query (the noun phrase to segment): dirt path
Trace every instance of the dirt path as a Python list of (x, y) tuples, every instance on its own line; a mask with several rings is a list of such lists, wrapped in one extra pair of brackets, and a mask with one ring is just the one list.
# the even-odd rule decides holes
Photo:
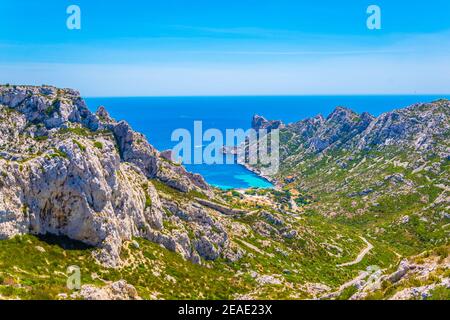
[[(350, 280), (343, 284), (335, 291), (324, 295), (319, 299), (332, 299), (337, 297), (347, 288), (354, 285), (360, 281), (368, 277), (371, 273), (367, 270), (365, 271), (361, 271), (358, 276)], [(367, 241), (364, 237), (360, 237), (367, 245), (358, 255), (354, 261), (342, 264), (336, 266), (343, 267), (353, 265), (361, 262), (364, 257), (368, 253), (373, 249), (373, 245)]]
[(345, 263), (337, 265), (339, 267), (350, 266), (358, 263), (362, 261), (362, 260), (365, 256), (368, 253), (373, 249), (373, 245), (367, 241), (364, 237), (360, 237), (367, 245), (367, 247), (362, 250), (356, 258), (356, 259), (350, 262)]
[(249, 248), (255, 251), (260, 254), (265, 255), (272, 258), (275, 256), (272, 254), (261, 250), (257, 247), (241, 239), (239, 239), (240, 242)]

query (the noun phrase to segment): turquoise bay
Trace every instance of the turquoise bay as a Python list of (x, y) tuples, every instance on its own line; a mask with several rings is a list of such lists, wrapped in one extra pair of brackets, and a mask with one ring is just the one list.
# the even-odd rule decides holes
[[(258, 96), (228, 97), (129, 97), (111, 98), (105, 97), (85, 98), (90, 110), (95, 111), (99, 105), (104, 105), (113, 117), (117, 120), (126, 120), (136, 130), (145, 134), (151, 144), (160, 150), (170, 149), (178, 142), (171, 142), (172, 131), (179, 128), (189, 129), (193, 133), (194, 121), (203, 121), (203, 131), (214, 127), (225, 133), (225, 129), (249, 129), (253, 115), (258, 114), (270, 119), (282, 120), (286, 123), (294, 122), (320, 114), (326, 116), (337, 106), (345, 106), (357, 112), (369, 112), (376, 116), (384, 112), (403, 107), (419, 102), (428, 102), (442, 98), (450, 98), (447, 96), (387, 95), (389, 96)], [(199, 165), (186, 165), (188, 170), (201, 174), (212, 185), (224, 189), (257, 187), (258, 188), (270, 188), (273, 184), (249, 171), (241, 165), (235, 164), (211, 165), (201, 164)]]

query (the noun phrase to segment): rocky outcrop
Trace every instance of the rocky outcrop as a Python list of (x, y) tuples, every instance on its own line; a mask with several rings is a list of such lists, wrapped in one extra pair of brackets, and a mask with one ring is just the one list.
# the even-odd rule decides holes
[(265, 211), (263, 211), (262, 213), (261, 211), (261, 216), (268, 222), (273, 225), (280, 226), (284, 224), (284, 221), (270, 213)]
[(408, 288), (402, 290), (394, 294), (389, 300), (426, 300), (432, 297), (432, 291), (442, 287), (445, 290), (450, 290), (450, 278), (446, 278), (440, 283), (435, 283), (418, 287)]
[(359, 115), (351, 110), (344, 107), (337, 107), (325, 120), (321, 115), (295, 123), (288, 126), (288, 130), (295, 132), (303, 142), (309, 152), (316, 153), (323, 151), (333, 145), (342, 144), (346, 142), (360, 133), (365, 130), (374, 118), (374, 117), (367, 113)]
[[(213, 196), (210, 188), (201, 176), (187, 172), (182, 166), (164, 159), (142, 134), (135, 132), (125, 121), (115, 122), (103, 106), (94, 114), (90, 112), (78, 92), (68, 89), (58, 89), (53, 87), (1, 86), (0, 91), (0, 186), (0, 240), (27, 233), (63, 235), (101, 249), (94, 252), (95, 258), (104, 265), (114, 267), (120, 265), (120, 254), (123, 241), (138, 237), (144, 237), (180, 254), (193, 262), (200, 263), (202, 257), (206, 259), (216, 259), (228, 245), (227, 235), (220, 223), (211, 218), (209, 209), (189, 199), (188, 193), (192, 191), (208, 196)], [(184, 203), (168, 199), (162, 200), (152, 180), (178, 191)], [(180, 226), (176, 230), (166, 230), (163, 222), (171, 219)], [(197, 230), (190, 239), (187, 230)], [(167, 213), (173, 211), (174, 217), (169, 217)]]
[(212, 195), (211, 189), (201, 175), (189, 172), (182, 166), (174, 163), (166, 161), (160, 161), (158, 164), (158, 169), (156, 177), (167, 185), (183, 192), (187, 192), (195, 190), (200, 190), (204, 193), (208, 195)]
[(63, 90), (48, 86), (39, 87), (23, 86), (15, 86), (11, 87), (2, 87), (0, 93), (0, 104), (7, 106), (25, 115), (27, 121), (33, 123), (41, 123), (48, 129), (59, 128), (70, 122), (81, 123), (90, 129), (94, 130), (98, 129), (98, 118), (89, 111), (85, 103), (80, 96), (79, 92), (69, 89)]
[(158, 151), (149, 144), (145, 138), (145, 136), (132, 130), (128, 123), (121, 121), (119, 123), (115, 123), (110, 126), (116, 139), (121, 157), (123, 161), (135, 164), (136, 166), (140, 168), (145, 176), (150, 179), (156, 177), (158, 170)]
[(255, 130), (266, 130), (269, 132), (272, 130), (276, 129), (280, 129), (284, 127), (284, 125), (282, 121), (278, 120), (268, 120), (263, 117), (258, 115), (254, 115), (252, 120), (252, 124), (251, 127)]
[(135, 287), (129, 284), (126, 281), (122, 280), (107, 285), (101, 288), (90, 285), (83, 285), (79, 293), (74, 296), (76, 298), (81, 298), (85, 300), (142, 300), (139, 296)]

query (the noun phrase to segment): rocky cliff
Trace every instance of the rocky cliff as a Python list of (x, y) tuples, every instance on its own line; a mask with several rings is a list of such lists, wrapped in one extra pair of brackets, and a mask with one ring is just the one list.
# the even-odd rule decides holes
[[(117, 122), (109, 116), (105, 108), (100, 107), (97, 113), (91, 113), (78, 92), (70, 89), (60, 89), (52, 87), (2, 86), (0, 90), (0, 239), (10, 238), (16, 235), (30, 233), (64, 235), (102, 249), (95, 252), (97, 259), (107, 265), (118, 266), (122, 242), (137, 237), (143, 237), (180, 253), (187, 259), (199, 263), (201, 256), (207, 259), (216, 259), (228, 244), (227, 235), (220, 223), (211, 216), (211, 210), (197, 203), (192, 195), (199, 197), (213, 197), (213, 193), (201, 176), (187, 172), (182, 166), (175, 164), (160, 156), (159, 152), (151, 146), (143, 135), (135, 131), (124, 121)], [(161, 199), (155, 185), (179, 192), (179, 199)], [(166, 230), (163, 221), (171, 219), (181, 227), (175, 230)]]
[(269, 133), (271, 130), (283, 128), (285, 126), (283, 122), (279, 120), (270, 120), (270, 121), (259, 115), (254, 115), (252, 121), (251, 127), (256, 130), (267, 130)]

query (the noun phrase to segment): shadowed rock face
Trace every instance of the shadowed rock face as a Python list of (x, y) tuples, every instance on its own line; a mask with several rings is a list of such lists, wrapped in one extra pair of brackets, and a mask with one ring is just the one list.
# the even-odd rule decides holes
[[(187, 259), (199, 263), (201, 256), (208, 259), (217, 259), (228, 244), (227, 235), (220, 223), (210, 216), (210, 209), (195, 203), (188, 193), (192, 191), (212, 197), (212, 191), (202, 177), (188, 172), (181, 166), (162, 158), (157, 150), (149, 144), (144, 135), (136, 132), (124, 121), (118, 122), (111, 118), (103, 106), (94, 114), (90, 112), (78, 92), (68, 89), (59, 89), (52, 87), (2, 86), (0, 92), (0, 239), (26, 233), (63, 235), (102, 249), (94, 253), (98, 260), (107, 266), (117, 266), (120, 262), (120, 252), (123, 241), (138, 237), (145, 237), (183, 255)], [(180, 195), (178, 200), (162, 199), (153, 184), (153, 180), (175, 189)], [(168, 212), (190, 218), (186, 221), (178, 217), (180, 228), (176, 233), (164, 229), (163, 219), (168, 219)], [(194, 236), (188, 237), (188, 228)], [(202, 234), (193, 231), (202, 229)]]
[(148, 143), (143, 135), (132, 130), (128, 123), (121, 121), (110, 126), (115, 136), (119, 149), (121, 157), (123, 161), (132, 163), (138, 166), (148, 178), (154, 178), (157, 174), (158, 168), (157, 163), (159, 155), (155, 148), (154, 148)]

